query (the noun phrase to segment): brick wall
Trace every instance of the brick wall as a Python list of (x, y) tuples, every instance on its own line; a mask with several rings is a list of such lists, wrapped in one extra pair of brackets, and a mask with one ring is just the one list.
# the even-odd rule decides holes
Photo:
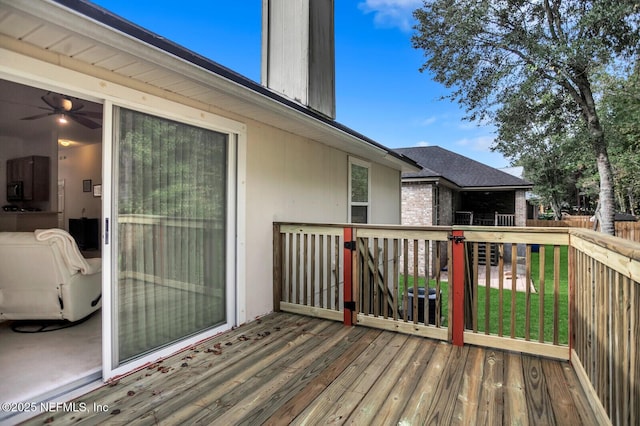
[[(430, 226), (434, 224), (434, 205), (433, 198), (434, 194), (433, 185), (422, 183), (402, 183), (402, 225)], [(423, 241), (419, 241), (417, 249), (418, 261), (418, 274), (425, 276), (425, 266), (427, 255), (432, 258), (434, 249)], [(414, 248), (413, 244), (409, 244), (409, 275), (413, 275), (413, 258)], [(404, 263), (405, 259), (400, 258), (400, 271), (404, 271)]]
[(420, 225), (424, 226), (432, 224), (433, 211), (432, 202), (433, 192), (430, 185), (419, 183), (402, 183), (401, 204), (402, 213), (401, 216), (401, 225)]
[(522, 227), (526, 226), (527, 216), (527, 207), (525, 195), (525, 190), (517, 190), (515, 193), (515, 225), (518, 226), (522, 226)]

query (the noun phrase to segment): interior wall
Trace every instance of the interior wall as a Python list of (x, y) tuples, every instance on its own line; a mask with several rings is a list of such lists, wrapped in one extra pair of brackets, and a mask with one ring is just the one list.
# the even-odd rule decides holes
[[(68, 219), (85, 217), (90, 218), (101, 218), (101, 197), (93, 197), (93, 185), (102, 184), (102, 144), (90, 144), (77, 147), (61, 149), (58, 155), (58, 179), (65, 181), (64, 212), (64, 226), (68, 231)], [(91, 180), (90, 192), (83, 192), (83, 180)]]

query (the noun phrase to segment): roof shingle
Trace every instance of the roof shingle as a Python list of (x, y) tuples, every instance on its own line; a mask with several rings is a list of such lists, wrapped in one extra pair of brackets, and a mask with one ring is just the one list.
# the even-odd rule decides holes
[(402, 179), (416, 180), (434, 178), (443, 178), (462, 188), (487, 187), (514, 187), (531, 188), (532, 184), (522, 179), (464, 156), (437, 146), (400, 148), (395, 151), (416, 161), (423, 169), (418, 172), (402, 173)]

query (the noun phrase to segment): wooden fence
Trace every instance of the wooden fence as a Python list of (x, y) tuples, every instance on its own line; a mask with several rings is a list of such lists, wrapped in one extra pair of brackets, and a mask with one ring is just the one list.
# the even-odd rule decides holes
[[(590, 221), (590, 217), (573, 216), (570, 218), (557, 221), (553, 220), (535, 220), (527, 219), (526, 224), (527, 227), (565, 227), (587, 229), (594, 229), (594, 223)], [(617, 221), (615, 224), (615, 235), (621, 238), (632, 241), (640, 242), (640, 221)]]
[[(640, 256), (640, 244), (581, 228), (434, 227), (274, 224), (274, 309), (300, 313), (361, 325), (414, 334), (461, 344), (468, 343), (570, 360), (599, 417), (598, 423), (640, 424)], [(496, 252), (495, 262), (488, 252)]]

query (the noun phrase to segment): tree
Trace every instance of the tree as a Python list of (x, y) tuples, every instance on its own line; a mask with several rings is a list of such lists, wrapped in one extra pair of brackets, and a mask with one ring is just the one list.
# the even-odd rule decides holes
[(611, 148), (612, 163), (616, 185), (616, 197), (621, 211), (629, 212), (635, 215), (640, 201), (640, 183), (637, 178), (640, 174), (640, 63), (636, 63), (634, 71), (630, 72), (628, 78), (621, 78), (615, 75), (604, 76), (603, 89), (604, 94), (602, 99), (603, 123)]
[[(413, 13), (418, 21), (412, 41), (414, 48), (423, 49), (427, 59), (420, 71), (430, 70), (437, 81), (452, 89), (450, 97), (465, 107), (469, 120), (482, 119), (494, 120), (499, 129), (504, 123), (495, 118), (528, 120), (526, 116), (519, 116), (512, 107), (529, 94), (542, 101), (547, 114), (552, 114), (556, 105), (561, 116), (572, 114), (581, 121), (588, 134), (589, 146), (597, 164), (600, 180), (599, 194), (601, 230), (613, 235), (615, 213), (613, 176), (604, 131), (596, 106), (596, 95), (592, 87), (594, 73), (618, 61), (624, 61), (637, 54), (639, 35), (639, 10), (637, 1), (623, 0), (614, 2), (609, 0), (431, 0)], [(534, 117), (530, 122), (530, 127), (540, 126), (541, 122)], [(512, 108), (510, 115), (502, 108)]]

